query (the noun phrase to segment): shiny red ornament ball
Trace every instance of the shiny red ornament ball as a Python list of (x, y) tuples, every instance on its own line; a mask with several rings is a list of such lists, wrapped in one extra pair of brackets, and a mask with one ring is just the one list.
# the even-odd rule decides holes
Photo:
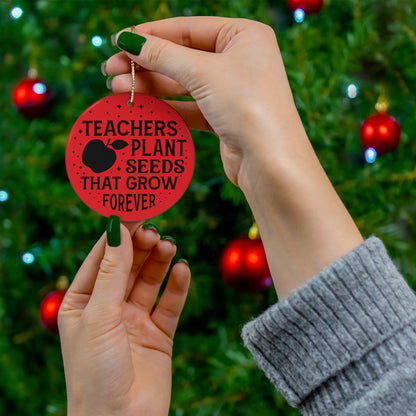
[(376, 150), (377, 154), (382, 154), (392, 152), (398, 147), (401, 135), (401, 126), (394, 118), (385, 113), (378, 113), (367, 118), (362, 124), (360, 133), (362, 145), (365, 149), (372, 148)]
[(221, 273), (224, 280), (229, 286), (239, 291), (251, 293), (258, 292), (268, 287), (273, 283), (267, 262), (263, 245), (260, 239), (251, 239), (247, 237), (242, 237), (234, 240), (228, 244), (221, 255), (220, 264)]
[(312, 13), (317, 13), (321, 10), (323, 6), (324, 0), (288, 0), (288, 4), (291, 10), (294, 12), (299, 9), (303, 10), (305, 13), (305, 15), (314, 14)]
[(13, 92), (13, 102), (20, 114), (28, 118), (35, 118), (43, 116), (50, 109), (51, 101), (51, 92), (45, 83), (41, 80), (37, 78), (25, 78), (16, 87)]
[(58, 331), (58, 324), (57, 320), (58, 316), (58, 312), (61, 305), (66, 292), (62, 290), (58, 290), (49, 293), (44, 299), (41, 304), (40, 309), (40, 320), (43, 326), (50, 331), (57, 333)]

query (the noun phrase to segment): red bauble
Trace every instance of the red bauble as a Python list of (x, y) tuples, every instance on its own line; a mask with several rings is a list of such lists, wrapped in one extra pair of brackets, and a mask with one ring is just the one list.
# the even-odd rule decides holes
[(394, 118), (385, 113), (378, 113), (367, 118), (363, 123), (361, 127), (361, 140), (362, 144), (365, 149), (371, 148), (375, 149), (378, 154), (382, 154), (392, 152), (396, 149), (400, 141), (401, 133), (401, 126)]
[(28, 118), (34, 118), (43, 116), (49, 109), (51, 104), (51, 92), (45, 83), (41, 80), (37, 78), (25, 78), (16, 87), (13, 93), (13, 103), (22, 115)]
[(264, 248), (260, 239), (256, 239), (252, 240), (247, 237), (242, 237), (234, 240), (228, 244), (222, 254), (220, 261), (220, 267), (223, 279), (229, 286), (240, 291), (247, 292), (258, 292), (270, 286), (272, 282), (271, 276), (267, 262)]
[(324, 0), (288, 0), (288, 4), (291, 10), (294, 12), (298, 9), (300, 9), (304, 11), (306, 16), (307, 15), (317, 13), (321, 10), (323, 6)]
[(67, 291), (59, 290), (58, 291), (50, 292), (45, 298), (42, 302), (40, 308), (40, 319), (43, 326), (52, 332), (58, 332), (58, 325), (57, 320), (58, 316), (58, 312), (61, 305), (66, 292)]

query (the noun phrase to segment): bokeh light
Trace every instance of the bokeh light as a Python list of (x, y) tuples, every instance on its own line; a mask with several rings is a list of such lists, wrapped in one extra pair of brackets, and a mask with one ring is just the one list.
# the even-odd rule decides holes
[(347, 94), (348, 98), (353, 99), (357, 97), (358, 93), (358, 87), (354, 84), (349, 84), (347, 88)]
[(96, 47), (100, 47), (103, 43), (103, 41), (101, 37), (97, 35), (95, 36), (91, 39), (91, 41), (92, 45)]
[(23, 10), (19, 7), (15, 7), (11, 10), (10, 15), (11, 17), (15, 19), (19, 19), (23, 14)]
[(0, 190), (0, 202), (4, 202), (8, 200), (9, 196), (8, 192), (5, 190)]
[(303, 9), (299, 8), (295, 10), (294, 14), (294, 18), (297, 23), (302, 23), (304, 21), (305, 17), (305, 13)]
[(28, 252), (26, 253), (24, 253), (22, 257), (22, 261), (26, 264), (31, 264), (35, 261), (35, 257), (32, 253)]
[(365, 154), (365, 158), (367, 163), (374, 163), (377, 157), (377, 153), (375, 149), (371, 147), (367, 149), (366, 148)]

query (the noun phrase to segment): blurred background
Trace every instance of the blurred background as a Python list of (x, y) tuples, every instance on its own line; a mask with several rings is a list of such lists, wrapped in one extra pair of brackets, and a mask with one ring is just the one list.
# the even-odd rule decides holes
[[(67, 138), (74, 121), (89, 105), (110, 93), (100, 72), (100, 64), (116, 51), (109, 37), (123, 28), (151, 20), (183, 15), (213, 15), (257, 19), (275, 28), (297, 105), (312, 143), (327, 173), (365, 237), (375, 235), (383, 239), (396, 264), (412, 286), (416, 289), (416, 200), (415, 178), (416, 133), (416, 0), (388, 0), (185, 0), (65, 1), (43, 0), (0, 1), (0, 385), (0, 415), (66, 415), (65, 383), (58, 335), (53, 331), (60, 290), (65, 290), (65, 280), (71, 281), (85, 256), (105, 229), (106, 220), (80, 202), (67, 179), (64, 156)], [(161, 234), (175, 236), (178, 246), (177, 258), (183, 257), (189, 260), (193, 274), (193, 281), (175, 342), (173, 367), (174, 377), (171, 415), (298, 415), (273, 388), (243, 346), (240, 336), (241, 326), (277, 300), (272, 286), (261, 290), (267, 280), (267, 266), (259, 254), (252, 266), (242, 265), (235, 271), (229, 258), (220, 263), (221, 256), (238, 251), (244, 259), (256, 245), (252, 215), (239, 190), (227, 181), (220, 162), (218, 140), (210, 134), (192, 132), (196, 148), (195, 173), (189, 189), (174, 207), (150, 221), (159, 227)]]

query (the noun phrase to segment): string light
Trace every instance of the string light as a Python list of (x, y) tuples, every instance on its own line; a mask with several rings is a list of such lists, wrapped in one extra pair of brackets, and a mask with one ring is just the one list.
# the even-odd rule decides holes
[(0, 190), (0, 202), (6, 202), (8, 200), (9, 196), (8, 192), (5, 190)]
[(101, 37), (97, 35), (95, 36), (91, 39), (91, 41), (92, 45), (96, 47), (100, 47), (103, 43), (103, 41)]
[(347, 88), (347, 94), (348, 98), (353, 99), (357, 97), (358, 93), (358, 87), (354, 84), (349, 84)]
[(32, 88), (35, 93), (38, 94), (44, 94), (47, 90), (47, 89), (46, 85), (40, 82), (36, 82), (33, 86)]
[(32, 253), (28, 252), (25, 252), (22, 257), (22, 261), (26, 264), (31, 264), (35, 261), (35, 257)]
[(299, 8), (295, 10), (294, 14), (294, 18), (297, 23), (302, 23), (304, 21), (305, 17), (305, 11), (303, 9)]
[(10, 15), (11, 17), (15, 19), (19, 19), (23, 14), (23, 10), (19, 7), (15, 7), (11, 10)]
[(367, 149), (366, 148), (365, 154), (365, 158), (367, 163), (374, 163), (377, 157), (377, 153), (375, 149), (371, 147)]

